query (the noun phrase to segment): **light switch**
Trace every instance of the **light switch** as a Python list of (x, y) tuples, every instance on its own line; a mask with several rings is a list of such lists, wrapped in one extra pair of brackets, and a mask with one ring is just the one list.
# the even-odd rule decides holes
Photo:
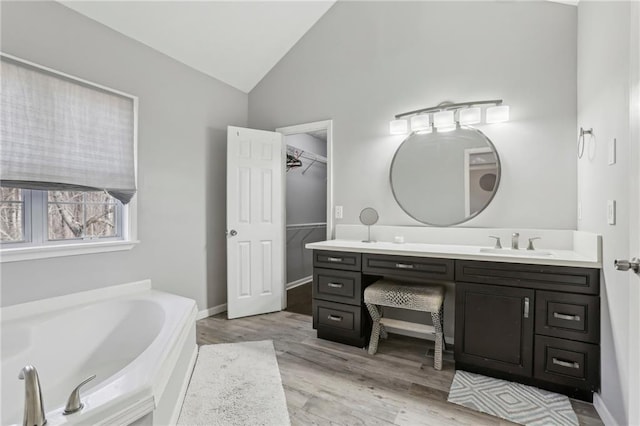
[(608, 146), (608, 165), (612, 165), (616, 163), (616, 138), (613, 138), (615, 139), (610, 140)]
[(615, 225), (616, 221), (616, 201), (614, 200), (608, 200), (607, 203), (607, 221), (609, 225)]
[(582, 206), (581, 202), (578, 202), (577, 211), (577, 216), (578, 220), (582, 220)]
[(335, 218), (338, 219), (342, 219), (343, 217), (343, 206), (335, 206)]

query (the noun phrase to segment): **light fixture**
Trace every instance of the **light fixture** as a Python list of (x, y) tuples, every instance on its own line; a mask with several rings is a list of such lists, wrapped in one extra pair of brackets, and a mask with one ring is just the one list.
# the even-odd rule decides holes
[(476, 124), (481, 122), (481, 107), (471, 107), (469, 108), (460, 109), (458, 114), (459, 122), (460, 124), (465, 125)]
[(397, 119), (390, 122), (390, 133), (393, 135), (400, 135), (408, 133), (408, 130), (407, 121), (402, 119)]
[[(436, 106), (407, 112), (396, 115), (394, 120), (390, 122), (390, 133), (396, 135), (408, 133), (408, 124), (406, 118), (410, 116), (411, 127), (411, 131), (419, 133), (430, 133), (433, 129), (442, 132), (455, 130), (460, 125), (468, 125), (482, 123), (482, 105), (493, 105), (486, 109), (485, 123), (499, 123), (509, 120), (509, 106), (503, 104), (501, 99), (496, 100), (488, 100), (459, 103), (443, 102)], [(433, 126), (430, 126), (430, 114), (433, 113)]]
[(418, 114), (420, 115), (415, 115), (411, 117), (410, 121), (411, 125), (411, 130), (418, 132), (426, 132), (431, 130), (429, 116), (428, 114)]
[(485, 118), (486, 123), (498, 123), (505, 122), (509, 120), (509, 106), (505, 105), (500, 105), (488, 108), (487, 107), (486, 114), (486, 120)]
[(434, 126), (439, 130), (446, 127), (455, 126), (454, 111), (450, 110), (444, 110), (446, 111), (441, 111), (434, 113)]

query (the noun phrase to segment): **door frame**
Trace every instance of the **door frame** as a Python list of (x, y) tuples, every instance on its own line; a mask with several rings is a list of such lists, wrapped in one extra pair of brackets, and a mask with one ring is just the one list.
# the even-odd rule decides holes
[[(630, 37), (629, 109), (630, 167), (629, 171), (630, 193), (630, 206), (629, 229), (630, 233), (629, 258), (640, 256), (640, 225), (637, 221), (640, 217), (640, 80), (640, 44), (639, 40), (640, 32), (640, 4), (631, 2)], [(629, 345), (628, 360), (629, 364), (628, 415), (627, 421), (631, 424), (640, 424), (640, 405), (631, 401), (640, 401), (640, 312), (637, 307), (640, 300), (640, 275), (629, 275), (629, 304), (628, 309), (629, 315), (628, 332)], [(625, 274), (633, 273), (630, 271)]]
[[(332, 239), (334, 234), (333, 197), (333, 120), (323, 120), (295, 125), (280, 127), (275, 130), (283, 135), (283, 162), (286, 163), (286, 144), (285, 137), (291, 135), (326, 130), (327, 134), (327, 156), (327, 203), (326, 220), (327, 224), (326, 231), (326, 236), (327, 240)], [(285, 231), (283, 236), (285, 247), (285, 254), (286, 252), (286, 176), (283, 176), (283, 183), (284, 187), (282, 201), (282, 210), (284, 215)], [(283, 309), (287, 308), (287, 302), (286, 279), (284, 280), (283, 303)], [(286, 254), (284, 259), (284, 270), (286, 274)], [(283, 175), (287, 169), (283, 166)]]

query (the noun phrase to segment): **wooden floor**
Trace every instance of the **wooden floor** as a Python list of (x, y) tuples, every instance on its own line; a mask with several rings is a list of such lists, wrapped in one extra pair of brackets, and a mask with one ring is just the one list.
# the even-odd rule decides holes
[[(241, 319), (227, 320), (226, 313), (197, 321), (197, 344), (210, 344), (271, 339), (274, 343), (292, 425), (475, 425), (508, 425), (513, 423), (447, 402), (448, 392), (454, 373), (451, 355), (446, 356), (442, 371), (433, 370), (432, 358), (424, 358), (424, 352), (432, 342), (395, 335), (381, 343), (377, 355), (371, 356), (362, 349), (318, 339), (311, 325), (310, 316), (285, 311)], [(603, 425), (591, 404), (571, 400), (581, 425)]]

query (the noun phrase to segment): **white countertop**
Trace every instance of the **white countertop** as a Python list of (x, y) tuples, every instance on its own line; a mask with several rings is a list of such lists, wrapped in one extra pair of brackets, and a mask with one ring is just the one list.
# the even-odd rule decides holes
[(577, 267), (599, 268), (602, 266), (600, 257), (597, 253), (591, 256), (579, 253), (577, 251), (560, 249), (541, 249), (538, 254), (535, 251), (503, 249), (498, 253), (488, 253), (480, 250), (492, 248), (488, 246), (445, 244), (374, 242), (369, 243), (355, 240), (336, 239), (332, 240), (305, 244), (306, 249), (365, 253), (425, 257), (487, 261)]

